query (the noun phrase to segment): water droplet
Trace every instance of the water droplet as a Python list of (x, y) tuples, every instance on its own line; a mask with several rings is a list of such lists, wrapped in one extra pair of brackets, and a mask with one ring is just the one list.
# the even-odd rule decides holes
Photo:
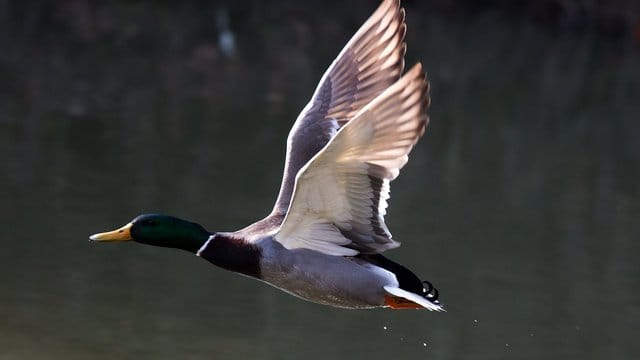
[(476, 319), (473, 320), (474, 323), (478, 323), (478, 320)]
[(509, 343), (506, 343), (505, 346), (508, 347), (510, 346)]
[(383, 326), (383, 329), (386, 330), (387, 330), (387, 326)]
[(423, 343), (423, 347), (427, 347), (427, 343)]

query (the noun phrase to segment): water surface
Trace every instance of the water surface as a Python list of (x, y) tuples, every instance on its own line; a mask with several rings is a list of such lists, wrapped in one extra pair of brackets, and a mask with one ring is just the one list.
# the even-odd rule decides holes
[[(525, 20), (510, 20), (490, 12), (462, 20), (408, 5), (408, 65), (421, 59), (432, 82), (431, 124), (393, 188), (387, 222), (402, 247), (386, 254), (437, 285), (448, 312), (439, 314), (408, 311), (346, 311), (304, 302), (258, 282), (217, 269), (187, 253), (135, 244), (102, 245), (86, 242), (90, 233), (111, 229), (144, 212), (164, 212), (199, 222), (212, 231), (237, 229), (265, 215), (272, 206), (280, 180), (287, 132), (327, 65), (372, 8), (360, 2), (357, 10), (330, 16), (331, 9), (308, 10), (292, 4), (274, 16), (262, 9), (232, 9), (238, 52), (230, 59), (219, 51), (212, 19), (216, 8), (200, 11), (195, 5), (150, 7), (136, 4), (59, 10), (81, 13), (70, 17), (36, 7), (34, 19), (20, 13), (2, 26), (12, 31), (0, 37), (0, 184), (4, 194), (0, 203), (0, 359), (232, 359), (422, 358), (445, 359), (628, 359), (639, 353), (640, 299), (639, 240), (640, 122), (640, 53), (631, 40), (612, 40), (596, 34), (554, 33)], [(89, 23), (81, 22), (87, 10)]]

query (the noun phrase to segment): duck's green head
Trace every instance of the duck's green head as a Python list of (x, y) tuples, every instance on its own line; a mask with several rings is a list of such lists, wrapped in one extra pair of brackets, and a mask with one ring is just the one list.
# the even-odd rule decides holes
[(181, 249), (195, 253), (201, 248), (208, 239), (211, 234), (200, 225), (198, 224), (174, 217), (160, 214), (145, 214), (137, 217), (127, 224), (120, 228), (113, 231), (95, 234), (90, 236), (90, 240), (103, 242), (110, 241), (135, 241), (141, 243), (157, 246), (176, 248)]

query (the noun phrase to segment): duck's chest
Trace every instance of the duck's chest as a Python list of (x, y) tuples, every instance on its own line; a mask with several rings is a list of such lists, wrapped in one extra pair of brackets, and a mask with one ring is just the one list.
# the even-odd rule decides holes
[(261, 244), (262, 254), (260, 262), (260, 279), (279, 289), (306, 300), (333, 306), (352, 308), (366, 308), (382, 306), (384, 302), (384, 296), (383, 285), (397, 285), (397, 281), (391, 272), (356, 258), (327, 255), (316, 251), (305, 249), (298, 249), (288, 250), (276, 242)]

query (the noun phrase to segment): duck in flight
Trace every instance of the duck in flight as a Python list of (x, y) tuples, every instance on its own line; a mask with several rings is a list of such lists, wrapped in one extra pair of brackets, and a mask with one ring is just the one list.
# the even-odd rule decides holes
[(186, 250), (222, 268), (260, 280), (300, 298), (325, 305), (346, 308), (377, 308), (443, 310), (436, 289), (427, 281), (422, 282), (413, 272), (383, 256), (384, 251), (398, 247), (384, 221), (391, 183), (408, 160), (408, 155), (428, 125), (429, 87), (420, 63), (416, 64), (403, 75), (406, 27), (404, 10), (397, 0), (385, 0), (348, 42), (322, 77), (310, 101), (301, 112), (289, 133), (284, 173), (279, 195), (272, 211), (266, 218), (235, 232), (210, 232), (198, 224), (167, 215), (153, 214), (140, 215), (118, 230), (90, 235), (92, 241), (135, 241), (140, 243)]

